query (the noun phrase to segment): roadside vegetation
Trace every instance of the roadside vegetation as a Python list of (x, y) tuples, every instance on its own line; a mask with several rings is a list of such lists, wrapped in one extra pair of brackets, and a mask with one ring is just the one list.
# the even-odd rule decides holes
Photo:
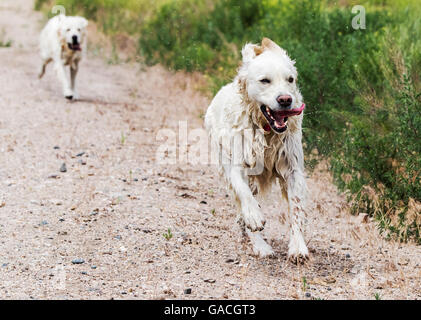
[[(322, 158), (329, 159), (335, 180), (340, 189), (348, 193), (353, 213), (366, 213), (376, 218), (385, 236), (405, 241), (412, 240), (420, 243), (421, 205), (421, 145), (420, 141), (421, 113), (421, 2), (413, 0), (320, 1), (302, 0), (159, 0), (37, 0), (35, 8), (47, 11), (54, 4), (63, 4), (69, 14), (82, 14), (95, 22), (107, 35), (125, 34), (137, 40), (137, 53), (148, 64), (160, 63), (172, 70), (199, 71), (208, 79), (207, 91), (212, 94), (234, 77), (240, 57), (241, 46), (247, 42), (258, 42), (265, 36), (271, 38), (285, 48), (296, 61), (299, 72), (299, 84), (308, 107), (304, 125), (305, 148), (309, 159)], [(366, 30), (353, 30), (351, 23), (354, 15), (351, 10), (356, 3), (366, 8)], [(315, 164), (309, 161), (309, 167)]]
[(12, 41), (10, 39), (6, 39), (5, 35), (5, 31), (3, 30), (1, 30), (0, 33), (0, 48), (10, 48), (12, 45)]

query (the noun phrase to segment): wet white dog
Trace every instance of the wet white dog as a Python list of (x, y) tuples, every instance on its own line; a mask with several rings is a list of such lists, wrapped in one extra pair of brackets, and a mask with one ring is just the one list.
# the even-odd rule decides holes
[[(64, 96), (68, 99), (77, 99), (78, 95), (75, 87), (76, 77), (82, 56), (82, 51), (86, 50), (86, 29), (88, 22), (84, 17), (72, 17), (63, 15), (59, 15), (49, 20), (49, 21), (42, 31), (40, 38), (40, 48), (41, 56), (43, 61), (39, 75), (39, 79), (43, 77), (48, 63), (53, 62), (56, 73), (62, 85)], [(66, 76), (65, 67), (70, 65), (70, 82)]]
[(250, 238), (255, 254), (265, 257), (273, 254), (272, 248), (265, 241), (259, 231), (263, 230), (265, 223), (260, 207), (254, 195), (263, 194), (278, 180), (281, 188), (280, 193), (288, 201), (289, 207), (288, 219), (290, 230), (289, 257), (295, 262), (302, 262), (308, 258), (308, 250), (302, 233), (306, 188), (302, 142), (302, 125), (304, 105), (301, 94), (297, 86), (297, 72), (294, 64), (285, 51), (272, 41), (264, 38), (261, 45), (247, 44), (242, 51), (243, 60), (235, 80), (221, 89), (210, 105), (205, 118), (205, 125), (210, 135), (214, 154), (218, 155), (220, 168), (234, 194), (240, 210), (239, 221)]

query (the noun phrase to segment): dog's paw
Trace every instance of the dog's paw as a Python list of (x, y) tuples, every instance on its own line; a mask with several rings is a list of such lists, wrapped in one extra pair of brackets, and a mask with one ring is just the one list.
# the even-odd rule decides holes
[(243, 208), (243, 219), (246, 227), (250, 230), (254, 232), (257, 231), (261, 231), (263, 230), (266, 223), (266, 222), (259, 208), (257, 202), (256, 205), (250, 205)]
[(63, 88), (63, 94), (66, 99), (71, 100), (72, 100), (74, 96), (74, 92), (69, 88), (65, 88), (64, 90)]
[(309, 260), (309, 252), (307, 247), (302, 236), (296, 236), (291, 239), (291, 240), (289, 244), (288, 259), (295, 264), (302, 264)]
[(271, 257), (275, 254), (272, 247), (268, 244), (265, 242), (261, 243), (260, 241), (259, 243), (253, 244), (253, 253), (257, 256), (261, 257), (262, 258)]
[(75, 91), (73, 94), (73, 98), (71, 99), (75, 100), (79, 100), (79, 96), (78, 92)]
[(288, 260), (292, 263), (296, 265), (301, 265), (306, 264), (309, 260), (309, 256), (307, 255), (303, 255), (300, 254), (296, 255), (292, 255), (288, 257)]
[(274, 256), (274, 252), (271, 246), (266, 242), (261, 234), (257, 232), (252, 232), (248, 230), (247, 229), (246, 233), (248, 236), (252, 245), (253, 250), (253, 254), (262, 258), (273, 256)]

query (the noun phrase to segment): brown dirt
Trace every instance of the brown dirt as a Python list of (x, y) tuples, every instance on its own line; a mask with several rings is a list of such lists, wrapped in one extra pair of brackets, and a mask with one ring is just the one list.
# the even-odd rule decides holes
[[(376, 292), (384, 299), (420, 299), (421, 251), (419, 246), (385, 241), (379, 235), (373, 222), (364, 223), (361, 218), (349, 215), (344, 197), (339, 195), (327, 172), (321, 166), (308, 180), (310, 195), (306, 233), (312, 258), (306, 266), (294, 266), (286, 260), (287, 242), (286, 230), (280, 218), (285, 206), (278, 206), (278, 195), (275, 191), (264, 207), (268, 220), (266, 234), (276, 251), (276, 258), (260, 259), (252, 256), (249, 246), (243, 243), (235, 219), (236, 211), (214, 169), (207, 166), (160, 166), (155, 162), (156, 132), (163, 127), (178, 130), (178, 121), (188, 120), (189, 129), (202, 127), (200, 116), (210, 102), (195, 90), (195, 80), (180, 74), (171, 74), (159, 67), (143, 68), (137, 64), (107, 65), (103, 58), (90, 56), (82, 65), (79, 77), (79, 91), (82, 101), (70, 103), (61, 97), (61, 90), (51, 67), (42, 81), (36, 79), (39, 62), (37, 41), (42, 19), (41, 14), (32, 11), (32, 0), (3, 0), (0, 5), (0, 28), (13, 43), (12, 48), (0, 48), (0, 299), (51, 299), (155, 299), (159, 298), (196, 299), (224, 298), (261, 299), (373, 299)], [(169, 227), (174, 237), (167, 241), (163, 235)], [(59, 172), (62, 162), (67, 164), (67, 173)], [(71, 264), (77, 258), (85, 259), (83, 264)], [(183, 294), (186, 288), (193, 289), (190, 295)], [(304, 276), (308, 287), (302, 287)], [(81, 152), (86, 152), (82, 157), (75, 156)]]

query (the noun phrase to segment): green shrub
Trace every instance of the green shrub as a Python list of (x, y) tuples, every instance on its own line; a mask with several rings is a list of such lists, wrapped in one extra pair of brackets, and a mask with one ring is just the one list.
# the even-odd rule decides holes
[(62, 5), (66, 10), (67, 15), (83, 14), (86, 18), (96, 21), (103, 31), (109, 34), (120, 33), (122, 32), (134, 35), (139, 32), (141, 27), (146, 19), (153, 14), (160, 4), (167, 0), (35, 0), (35, 9), (39, 10), (46, 9), (48, 17), (52, 17), (51, 8), (55, 5)]
[[(396, 94), (393, 106), (387, 113), (377, 114), (366, 114), (366, 119), (355, 120), (344, 136), (343, 147), (336, 151), (333, 158), (332, 165), (335, 178), (342, 190), (348, 190), (352, 193), (353, 203), (352, 209), (354, 213), (364, 212), (376, 217), (380, 222), (380, 228), (390, 236), (395, 236), (402, 240), (415, 239), (420, 242), (420, 212), (415, 212), (416, 207), (411, 208), (410, 203), (421, 199), (421, 145), (418, 140), (421, 130), (421, 93), (416, 94), (407, 76), (405, 76)], [(412, 214), (408, 214), (408, 210), (413, 210)]]

